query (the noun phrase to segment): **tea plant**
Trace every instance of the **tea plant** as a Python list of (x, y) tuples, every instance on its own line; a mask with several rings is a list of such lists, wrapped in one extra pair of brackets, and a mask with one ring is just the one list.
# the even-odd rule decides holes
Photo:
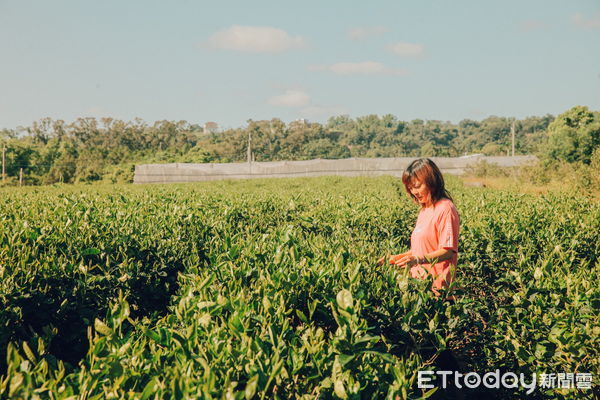
[[(462, 219), (456, 302), (432, 295), (429, 282), (410, 279), (405, 270), (375, 262), (383, 253), (406, 251), (417, 210), (393, 178), (350, 178), (326, 177), (154, 186), (64, 187), (0, 191), (0, 327), (0, 345), (6, 355), (0, 382), (0, 395), (5, 398), (143, 398), (422, 398), (452, 394), (417, 388), (417, 371), (444, 368), (440, 354), (451, 351), (461, 369), (485, 373), (497, 368), (517, 372), (598, 372), (599, 348), (598, 291), (598, 264), (600, 205), (588, 197), (557, 195), (536, 197), (464, 187), (451, 179), (451, 190)], [(537, 390), (539, 398), (580, 398), (593, 393), (574, 390)], [(486, 392), (471, 390), (474, 397), (511, 397), (523, 395), (517, 391)]]

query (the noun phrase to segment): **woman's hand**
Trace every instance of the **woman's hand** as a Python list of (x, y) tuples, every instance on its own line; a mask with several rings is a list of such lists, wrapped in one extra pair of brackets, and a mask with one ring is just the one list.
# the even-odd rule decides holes
[(402, 267), (411, 267), (417, 264), (419, 264), (419, 261), (417, 257), (411, 254), (408, 254), (395, 260), (394, 264), (397, 266)]
[(386, 259), (389, 257), (389, 264), (392, 265), (397, 265), (397, 262), (401, 259), (411, 254), (410, 250), (407, 252), (395, 255), (381, 257), (377, 262), (380, 266), (384, 264)]

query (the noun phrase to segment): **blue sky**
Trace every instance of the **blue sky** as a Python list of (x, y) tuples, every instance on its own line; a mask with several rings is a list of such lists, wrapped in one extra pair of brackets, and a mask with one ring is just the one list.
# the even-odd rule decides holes
[(299, 118), (322, 122), (332, 115), (393, 114), (404, 121), (416, 118), (458, 121), (466, 118), (482, 119), (490, 115), (522, 117), (531, 115), (558, 114), (577, 104), (600, 110), (600, 0), (456, 1), (184, 1), (0, 0), (0, 128), (14, 128), (47, 117), (69, 121), (86, 116), (131, 119), (138, 117), (150, 122), (165, 119), (202, 123), (214, 120), (223, 127), (243, 127), (248, 119), (280, 118), (287, 122)]

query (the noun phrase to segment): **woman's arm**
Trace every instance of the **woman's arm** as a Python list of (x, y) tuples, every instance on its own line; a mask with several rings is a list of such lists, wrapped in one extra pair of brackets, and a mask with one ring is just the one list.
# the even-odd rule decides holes
[(410, 267), (417, 264), (423, 264), (425, 263), (430, 264), (434, 261), (440, 262), (445, 261), (453, 257), (455, 251), (451, 249), (440, 249), (433, 252), (428, 253), (421, 257), (418, 257), (411, 254), (406, 254), (405, 256), (398, 259), (394, 262), (395, 265), (403, 267)]

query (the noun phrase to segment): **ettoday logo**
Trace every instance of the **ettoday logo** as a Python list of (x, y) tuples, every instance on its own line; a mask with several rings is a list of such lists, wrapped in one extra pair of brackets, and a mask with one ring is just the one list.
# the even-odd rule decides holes
[(532, 373), (531, 378), (527, 378), (524, 373), (516, 374), (512, 372), (501, 373), (497, 368), (495, 371), (486, 373), (482, 375), (476, 372), (463, 373), (456, 371), (419, 371), (417, 384), (420, 389), (430, 389), (436, 387), (435, 380), (439, 378), (442, 388), (447, 388), (449, 382), (453, 382), (455, 387), (459, 389), (465, 388), (472, 389), (480, 387), (482, 385), (487, 388), (494, 389), (506, 388), (508, 389), (525, 388), (527, 394), (531, 394), (538, 386), (541, 388), (557, 388), (570, 389), (574, 388), (583, 389), (591, 389), (593, 378), (593, 374), (589, 373), (551, 373), (549, 374), (545, 373), (537, 375)]

